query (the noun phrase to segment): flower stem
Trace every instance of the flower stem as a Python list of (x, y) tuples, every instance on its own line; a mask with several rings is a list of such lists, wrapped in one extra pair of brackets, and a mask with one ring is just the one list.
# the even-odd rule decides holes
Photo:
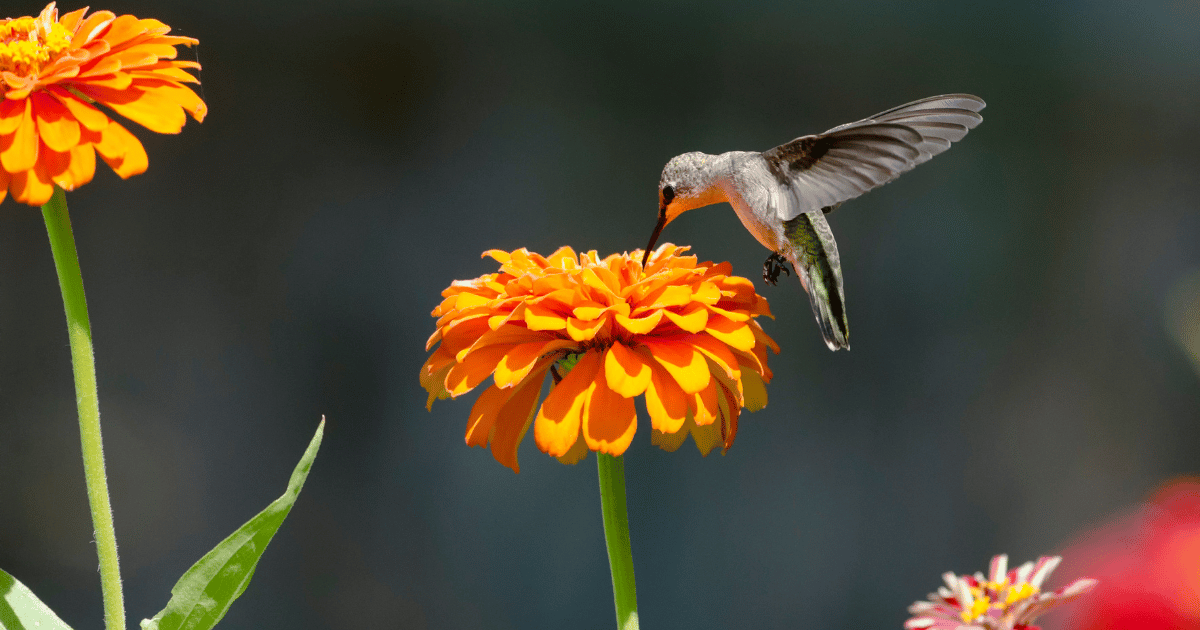
[(603, 522), (612, 578), (618, 630), (638, 630), (639, 626), (637, 610), (635, 581), (628, 523), (623, 458), (597, 452)]
[(42, 209), (62, 294), (67, 321), (75, 383), (85, 477), (99, 560), (106, 626), (107, 630), (125, 630), (125, 616), (116, 541), (105, 470), (99, 415), (97, 388), (91, 333), (80, 268), (66, 203), (64, 191), (56, 186), (54, 194)]

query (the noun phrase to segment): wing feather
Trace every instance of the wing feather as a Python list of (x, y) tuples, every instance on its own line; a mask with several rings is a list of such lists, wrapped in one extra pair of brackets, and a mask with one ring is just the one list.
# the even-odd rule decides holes
[(789, 220), (804, 212), (814, 212), (856, 197), (895, 178), (947, 149), (982, 121), (983, 100), (969, 94), (951, 94), (923, 99), (887, 110), (865, 119), (835, 127), (821, 134), (801, 137), (762, 153), (769, 170), (788, 191), (785, 207), (779, 207), (780, 219)]
[(861, 164), (842, 159), (834, 158), (821, 167), (830, 177), (843, 178), (850, 192), (859, 195), (873, 188), (877, 185), (871, 174), (867, 173)]

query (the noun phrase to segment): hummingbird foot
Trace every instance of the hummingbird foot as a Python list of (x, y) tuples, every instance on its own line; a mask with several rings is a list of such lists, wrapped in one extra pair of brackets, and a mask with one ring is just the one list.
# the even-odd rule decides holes
[(777, 284), (778, 277), (781, 271), (785, 274), (790, 276), (790, 272), (787, 260), (777, 252), (773, 252), (764, 263), (763, 268), (763, 278), (764, 282), (773, 286)]

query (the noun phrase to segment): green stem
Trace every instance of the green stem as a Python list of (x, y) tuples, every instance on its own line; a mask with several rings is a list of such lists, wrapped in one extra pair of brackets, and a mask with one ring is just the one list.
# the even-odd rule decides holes
[(615, 457), (602, 453), (597, 453), (603, 522), (612, 578), (618, 630), (638, 630), (639, 626), (636, 599), (636, 592), (627, 513), (623, 457)]
[(125, 630), (125, 619), (116, 541), (105, 470), (91, 332), (80, 268), (66, 203), (64, 191), (56, 187), (53, 197), (42, 208), (44, 218), (63, 297), (68, 329), (75, 383), (86, 484), (93, 522), (98, 555), (107, 630)]

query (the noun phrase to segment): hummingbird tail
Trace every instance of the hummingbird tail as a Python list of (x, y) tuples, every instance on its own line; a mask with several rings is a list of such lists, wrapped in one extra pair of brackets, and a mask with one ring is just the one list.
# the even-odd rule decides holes
[(833, 236), (822, 213), (803, 213), (784, 224), (791, 248), (785, 255), (795, 268), (802, 286), (808, 294), (815, 317), (828, 347), (832, 350), (849, 349), (848, 320), (845, 307), (839, 256)]
[(808, 294), (814, 315), (826, 343), (830, 350), (849, 349), (848, 336), (848, 322), (841, 294), (836, 285), (831, 286), (827, 281), (833, 279), (832, 274), (823, 276), (818, 273), (819, 269), (803, 269), (796, 267), (802, 283)]

